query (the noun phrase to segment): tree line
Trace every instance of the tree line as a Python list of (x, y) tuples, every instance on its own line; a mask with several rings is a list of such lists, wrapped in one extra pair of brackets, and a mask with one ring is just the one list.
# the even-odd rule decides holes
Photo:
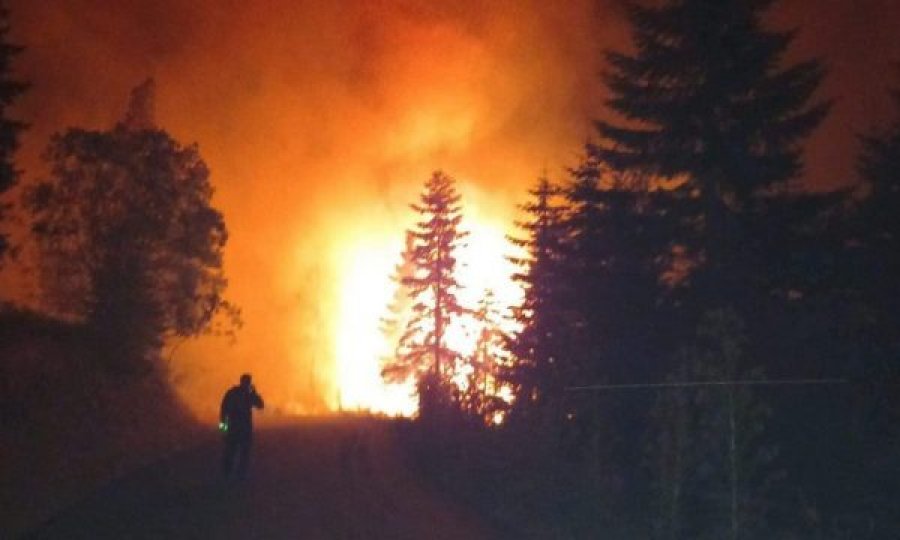
[[(522, 250), (515, 279), (523, 286), (525, 300), (506, 315), (488, 293), (479, 306), (462, 306), (457, 297), (456, 252), (465, 238), (462, 203), (450, 175), (437, 171), (427, 180), (396, 276), (401, 288), (384, 328), (397, 347), (383, 365), (388, 381), (415, 380), (423, 424), (479, 428), (503, 416), (488, 440), (504, 449), (502, 463), (528, 469), (529, 484), (585, 513), (568, 513), (576, 533), (613, 521), (649, 524), (658, 538), (750, 538), (767, 536), (885, 538), (900, 528), (890, 510), (900, 481), (896, 454), (900, 343), (900, 249), (900, 114), (886, 127), (861, 135), (860, 188), (820, 193), (801, 183), (803, 143), (829, 113), (831, 102), (816, 95), (826, 71), (821, 60), (785, 61), (795, 33), (769, 30), (763, 17), (775, 0), (667, 0), (627, 6), (633, 48), (606, 53), (607, 114), (578, 162), (559, 180), (542, 175), (530, 190), (515, 242)], [(81, 327), (96, 345), (97, 368), (124, 376), (155, 370), (164, 342), (235, 327), (240, 312), (226, 300), (222, 255), (228, 236), (223, 216), (213, 205), (209, 171), (196, 145), (182, 145), (154, 122), (152, 80), (136, 87), (123, 117), (109, 129), (70, 128), (52, 136), (44, 153), (47, 175), (21, 186), (14, 158), (25, 123), (10, 116), (9, 109), (29, 86), (12, 75), (12, 64), (22, 48), (9, 41), (8, 12), (0, 13), (0, 195), (23, 194), (0, 208), (5, 226), (14, 212), (24, 216), (35, 252), (43, 311)], [(676, 384), (799, 379), (841, 379), (841, 387), (787, 390), (737, 385), (680, 387)], [(480, 322), (475, 351), (465, 359), (451, 347), (445, 334), (454, 319), (465, 316)], [(7, 233), (0, 236), (0, 263), (17, 264), (16, 247)], [(672, 383), (660, 390), (600, 391), (602, 386)], [(519, 330), (504, 334), (499, 319), (514, 318)]]
[[(25, 123), (10, 117), (9, 108), (29, 85), (12, 77), (13, 61), (23, 48), (8, 41), (9, 15), (5, 9), (0, 12), (0, 192), (6, 195), (0, 216), (8, 225), (13, 212), (28, 228), (23, 245), (12, 245), (7, 228), (0, 237), (0, 265), (20, 264), (34, 269), (39, 287), (41, 315), (78, 326), (93, 346), (93, 370), (118, 376), (139, 376), (161, 371), (160, 352), (165, 343), (210, 332), (231, 333), (240, 323), (239, 309), (224, 298), (227, 283), (222, 266), (222, 254), (229, 235), (222, 215), (211, 203), (213, 192), (209, 170), (196, 145), (183, 145), (156, 124), (154, 113), (154, 81), (148, 80), (135, 88), (121, 120), (108, 129), (69, 128), (52, 136), (42, 156), (48, 173), (19, 185), (22, 174), (13, 161)], [(10, 306), (4, 306), (4, 318), (24, 317)], [(36, 259), (23, 261), (17, 254), (27, 246)]]
[[(881, 539), (900, 525), (888, 510), (899, 479), (896, 455), (900, 342), (896, 302), (900, 277), (900, 115), (887, 127), (861, 135), (860, 188), (823, 192), (801, 182), (803, 142), (828, 115), (832, 102), (817, 95), (826, 70), (818, 58), (789, 63), (784, 58), (797, 33), (768, 30), (762, 19), (774, 1), (669, 0), (655, 5), (628, 4), (633, 50), (606, 52), (607, 115), (595, 124), (597, 134), (566, 178), (554, 181), (544, 175), (535, 182), (514, 242), (526, 253), (514, 259), (525, 297), (510, 313), (520, 329), (502, 337), (500, 350), (477, 362), (446, 348), (444, 327), (466, 310), (456, 302), (454, 268), (462, 210), (450, 177), (434, 172), (414, 210), (421, 216), (397, 276), (413, 310), (384, 373), (390, 380), (416, 377), (422, 421), (482, 423), (499, 409), (506, 416), (500, 431), (511, 441), (552, 441), (544, 464), (560, 459), (589, 476), (597, 514), (644, 516), (658, 538), (763, 538), (770, 534)], [(789, 388), (707, 383), (784, 381), (795, 379), (833, 381), (833, 386)], [(460, 375), (486, 371), (491, 386), (461, 383)], [(513, 399), (500, 399), (500, 386), (507, 388)]]

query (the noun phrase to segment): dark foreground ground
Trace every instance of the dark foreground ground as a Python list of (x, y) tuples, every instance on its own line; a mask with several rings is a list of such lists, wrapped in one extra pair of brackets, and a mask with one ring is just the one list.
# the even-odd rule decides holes
[(219, 440), (211, 435), (206, 442), (145, 468), (95, 492), (29, 534), (25, 538), (272, 538), (311, 539), (495, 538), (499, 536), (476, 513), (453, 502), (422, 480), (408, 467), (394, 435), (397, 426), (391, 422), (365, 419), (310, 420), (258, 427), (250, 476), (244, 483), (226, 483), (219, 477)]

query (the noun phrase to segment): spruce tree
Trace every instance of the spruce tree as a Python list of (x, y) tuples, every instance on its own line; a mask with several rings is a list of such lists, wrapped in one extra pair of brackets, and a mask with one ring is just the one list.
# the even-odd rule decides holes
[(539, 178), (535, 187), (529, 191), (532, 201), (519, 206), (528, 216), (517, 224), (525, 236), (509, 240), (522, 249), (524, 255), (510, 258), (520, 269), (513, 277), (524, 289), (523, 303), (513, 309), (513, 316), (521, 328), (509, 338), (508, 347), (515, 358), (515, 364), (502, 375), (512, 387), (515, 398), (513, 415), (528, 417), (534, 407), (544, 404), (549, 400), (560, 400), (565, 379), (563, 362), (568, 356), (568, 341), (565, 337), (570, 329), (565, 313), (564, 294), (567, 284), (562, 267), (563, 248), (565, 241), (565, 231), (563, 221), (565, 208), (560, 202), (562, 191), (544, 175)]
[(743, 235), (740, 213), (749, 211), (755, 198), (795, 178), (801, 170), (801, 143), (827, 114), (829, 103), (810, 103), (825, 73), (821, 64), (813, 59), (782, 68), (783, 57), (795, 34), (765, 30), (761, 19), (774, 0), (668, 0), (657, 6), (631, 4), (628, 11), (635, 47), (635, 53), (607, 52), (610, 68), (604, 77), (612, 96), (606, 103), (621, 119), (596, 122), (602, 141), (592, 149), (594, 154), (617, 169), (642, 172), (680, 182), (679, 189), (702, 201), (701, 211), (693, 218), (698, 224), (698, 237), (693, 239), (696, 261), (705, 266), (707, 286), (715, 289), (715, 298), (741, 288), (747, 260), (739, 260)]
[(611, 251), (606, 229), (607, 207), (601, 193), (602, 164), (592, 159), (586, 159), (576, 168), (570, 171), (572, 179), (564, 191), (569, 210), (565, 219), (566, 239), (562, 260), (565, 279), (571, 284), (564, 297), (565, 305), (569, 310), (572, 327), (569, 339), (575, 345), (567, 361), (570, 366), (570, 380), (566, 381), (567, 385), (579, 385), (610, 382), (608, 355), (604, 354), (610, 313), (622, 307), (609, 304), (607, 294), (611, 285), (607, 270)]
[[(866, 341), (868, 351), (864, 354), (868, 358), (867, 375), (876, 379), (888, 378), (893, 381), (900, 381), (900, 364), (896, 360), (900, 354), (900, 341), (896, 330), (900, 324), (900, 315), (896, 307), (896, 299), (900, 293), (900, 115), (885, 128), (869, 133), (862, 138), (863, 147), (858, 166), (869, 192), (859, 205), (854, 219), (855, 253), (849, 253), (844, 256), (851, 261), (863, 261), (863, 268), (853, 264), (848, 272), (855, 277), (856, 286), (865, 302), (869, 316), (865, 319), (869, 337)], [(900, 415), (900, 399), (894, 398), (891, 408), (894, 415)], [(896, 91), (892, 94), (900, 110), (900, 91)]]
[[(9, 25), (9, 11), (4, 7), (0, 6), (0, 196), (6, 193), (16, 184), (19, 174), (13, 161), (13, 157), (19, 145), (19, 137), (22, 130), (27, 126), (23, 123), (8, 117), (8, 109), (12, 104), (27, 88), (26, 84), (13, 78), (11, 74), (13, 59), (22, 51), (22, 47), (12, 44), (8, 41)], [(0, 231), (0, 263), (9, 248), (7, 235)], [(0, 200), (0, 225), (5, 219), (5, 214), (9, 209), (9, 205)]]
[(835, 512), (860, 524), (852, 533), (859, 537), (887, 537), (900, 528), (900, 517), (890, 510), (892, 501), (900, 497), (900, 462), (896, 450), (900, 445), (900, 336), (900, 312), (897, 308), (897, 299), (900, 294), (900, 90), (891, 93), (898, 108), (889, 124), (864, 135), (858, 167), (867, 192), (851, 217), (852, 236), (842, 257), (842, 262), (852, 287), (844, 305), (855, 306), (853, 316), (844, 327), (852, 329), (848, 358), (856, 358), (855, 375), (868, 383), (857, 388), (851, 420), (847, 425), (853, 431), (852, 464), (842, 466), (846, 476), (844, 484), (866, 495), (848, 503), (844, 501)]
[(419, 386), (420, 414), (427, 414), (426, 408), (448, 403), (454, 397), (451, 379), (457, 373), (461, 359), (458, 351), (453, 350), (447, 341), (448, 327), (467, 312), (456, 297), (460, 287), (456, 276), (457, 252), (467, 234), (459, 228), (462, 217), (459, 197), (453, 178), (440, 171), (435, 171), (426, 183), (418, 203), (410, 206), (421, 218), (410, 232), (412, 239), (411, 262), (413, 269), (411, 275), (402, 277), (402, 285), (408, 288), (408, 294), (413, 303), (411, 316), (399, 341), (397, 355), (383, 364), (382, 375), (387, 381), (398, 382), (415, 379)]
[(565, 221), (568, 241), (564, 259), (577, 293), (571, 300), (585, 327), (591, 353), (585, 375), (600, 381), (627, 383), (663, 374), (654, 371), (661, 350), (669, 350), (662, 342), (666, 295), (665, 274), (673, 270), (672, 237), (677, 235), (680, 225), (671, 218), (674, 199), (664, 190), (650, 190), (645, 177), (610, 171), (592, 157), (572, 172), (574, 179), (565, 192), (571, 209)]
[[(629, 384), (660, 379), (666, 374), (673, 327), (670, 292), (663, 276), (672, 267), (671, 239), (679, 226), (671, 218), (671, 194), (649, 188), (647, 179), (641, 175), (617, 173), (590, 157), (572, 171), (573, 177), (565, 192), (570, 207), (565, 222), (567, 240), (562, 259), (566, 281), (572, 285), (564, 301), (576, 323), (568, 338), (574, 346), (567, 362), (574, 365), (568, 385)], [(568, 399), (568, 414), (572, 414), (583, 439), (593, 441), (597, 469), (610, 471), (603, 474), (614, 500), (628, 500), (636, 488), (636, 481), (614, 481), (613, 477), (635, 479), (641, 474), (632, 457), (639, 449), (648, 406), (646, 396), (633, 392), (575, 392)]]

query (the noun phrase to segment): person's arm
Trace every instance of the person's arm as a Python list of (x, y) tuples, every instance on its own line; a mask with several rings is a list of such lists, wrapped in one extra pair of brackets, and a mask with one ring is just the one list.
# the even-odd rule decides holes
[(256, 391), (255, 387), (251, 389), (251, 405), (258, 409), (264, 409), (264, 403), (260, 395)]

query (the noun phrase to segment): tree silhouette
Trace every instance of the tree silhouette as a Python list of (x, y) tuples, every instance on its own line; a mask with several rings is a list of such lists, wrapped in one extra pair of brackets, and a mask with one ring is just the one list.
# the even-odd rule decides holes
[[(898, 319), (893, 301), (900, 292), (900, 116), (885, 128), (862, 137), (863, 147), (859, 162), (859, 170), (870, 191), (858, 208), (857, 235), (866, 251), (864, 259), (869, 263), (864, 286), (870, 291), (869, 300), (874, 302), (881, 317), (893, 316), (894, 320), (885, 325), (889, 335), (896, 336), (895, 330)], [(894, 91), (893, 96), (900, 111), (900, 91)], [(894, 350), (900, 350), (900, 343), (895, 339)]]
[[(900, 336), (897, 331), (900, 326), (900, 314), (896, 300), (900, 292), (900, 113), (900, 90), (891, 93), (898, 108), (888, 124), (871, 130), (862, 137), (862, 149), (858, 163), (864, 194), (847, 220), (849, 228), (839, 260), (847, 286), (839, 300), (850, 315), (840, 321), (838, 345), (846, 347), (839, 357), (843, 364), (852, 366), (852, 376), (868, 382), (855, 388), (855, 408), (842, 407), (837, 412), (855, 436), (843, 445), (832, 444), (827, 455), (842, 458), (844, 475), (841, 487), (866, 494), (852, 501), (835, 501), (840, 506), (832, 512), (853, 525), (842, 525), (849, 537), (887, 537), (900, 528), (900, 519), (891, 510), (891, 501), (897, 499), (900, 474), (895, 450), (900, 444), (900, 391)], [(834, 488), (832, 483), (821, 489)]]
[(510, 258), (520, 269), (512, 278), (524, 288), (522, 304), (513, 309), (513, 316), (521, 328), (510, 337), (508, 347), (515, 358), (515, 364), (502, 375), (512, 387), (515, 396), (513, 414), (529, 417), (531, 409), (544, 403), (549, 399), (560, 399), (563, 387), (563, 376), (559, 371), (567, 346), (566, 334), (569, 327), (564, 316), (564, 291), (567, 285), (562, 269), (563, 245), (566, 239), (563, 223), (565, 207), (560, 204), (561, 190), (543, 174), (529, 192), (533, 200), (519, 206), (528, 216), (517, 224), (525, 237), (511, 238), (511, 242), (524, 250), (524, 256)]
[[(0, 6), (0, 197), (16, 184), (19, 174), (13, 161), (13, 156), (19, 145), (19, 135), (26, 125), (8, 117), (8, 109), (11, 105), (27, 88), (26, 84), (11, 78), (12, 60), (22, 51), (22, 47), (10, 43), (7, 38), (10, 29), (9, 24), (9, 11), (4, 7)], [(9, 249), (7, 235), (0, 231), (0, 263)], [(0, 201), (0, 225), (5, 219), (5, 215), (9, 208), (9, 204)]]
[(653, 371), (653, 364), (659, 364), (660, 349), (668, 349), (660, 342), (663, 319), (665, 290), (663, 276), (672, 267), (671, 247), (680, 227), (671, 217), (672, 198), (665, 191), (649, 191), (644, 179), (612, 171), (590, 156), (572, 172), (573, 178), (565, 193), (569, 204), (569, 212), (565, 221), (568, 241), (564, 252), (567, 278), (575, 291), (569, 305), (577, 312), (582, 336), (578, 339), (586, 356), (579, 361), (582, 385), (591, 382), (627, 382), (662, 375)]
[(107, 131), (91, 131), (75, 128), (53, 137), (44, 157), (52, 169), (49, 177), (30, 188), (27, 200), (33, 219), (33, 231), (41, 259), (41, 283), (46, 305), (58, 315), (84, 322), (96, 335), (114, 368), (127, 370), (148, 364), (139, 359), (156, 352), (166, 338), (194, 336), (211, 329), (215, 314), (226, 313), (236, 320), (236, 310), (222, 298), (226, 283), (222, 268), (222, 250), (228, 237), (222, 214), (209, 204), (213, 193), (208, 169), (195, 146), (182, 146), (154, 124), (152, 116), (152, 81), (135, 89), (124, 121)]
[[(739, 247), (743, 239), (740, 213), (749, 211), (755, 197), (795, 177), (801, 169), (801, 144), (828, 112), (829, 103), (809, 104), (825, 73), (819, 61), (806, 61), (781, 69), (782, 57), (795, 36), (793, 32), (773, 32), (762, 29), (761, 16), (774, 0), (744, 1), (668, 0), (657, 6), (630, 5), (628, 12), (636, 53), (607, 52), (610, 69), (604, 78), (612, 96), (606, 104), (623, 118), (623, 122), (597, 121), (601, 141), (592, 152), (616, 169), (641, 172), (680, 181), (679, 189), (702, 200), (702, 209), (697, 217), (699, 229), (694, 248), (697, 259), (704, 266), (706, 286), (715, 289), (715, 295), (740, 290), (747, 261), (741, 258)], [(700, 274), (693, 281), (700, 285)]]
[(410, 205), (421, 218), (410, 232), (412, 240), (409, 262), (412, 266), (412, 273), (403, 277), (401, 283), (406, 288), (413, 303), (412, 312), (398, 346), (397, 354), (383, 365), (382, 374), (387, 381), (398, 382), (415, 378), (419, 383), (420, 414), (425, 412), (422, 407), (432, 399), (442, 403), (452, 397), (451, 379), (458, 371), (460, 356), (447, 342), (447, 331), (451, 324), (466, 312), (457, 299), (457, 293), (460, 287), (456, 277), (456, 253), (467, 233), (459, 230), (461, 219), (460, 197), (456, 191), (453, 178), (440, 171), (435, 171), (426, 183), (418, 204)]

